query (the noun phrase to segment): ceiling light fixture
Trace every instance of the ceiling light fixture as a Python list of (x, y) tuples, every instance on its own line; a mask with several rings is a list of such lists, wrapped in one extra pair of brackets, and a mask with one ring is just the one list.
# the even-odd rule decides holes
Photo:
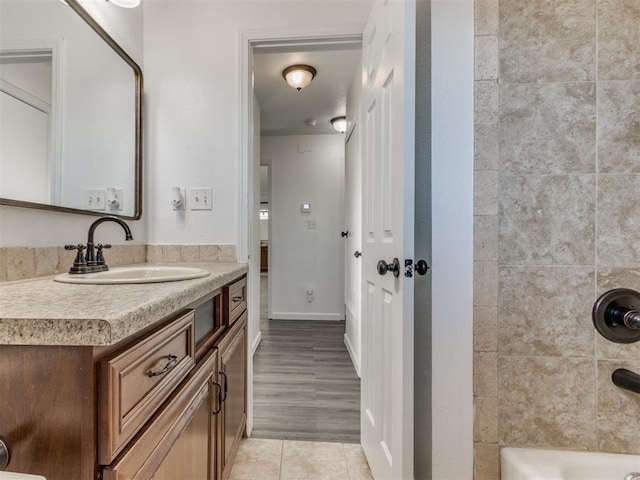
[(105, 0), (107, 1), (121, 7), (128, 8), (133, 8), (137, 7), (140, 3), (141, 0)]
[(345, 133), (347, 125), (346, 118), (345, 116), (340, 116), (331, 119), (330, 122), (332, 126), (337, 132), (341, 133)]
[(300, 91), (303, 88), (309, 85), (317, 73), (316, 69), (308, 65), (300, 64), (290, 66), (283, 70), (282, 74), (288, 85)]

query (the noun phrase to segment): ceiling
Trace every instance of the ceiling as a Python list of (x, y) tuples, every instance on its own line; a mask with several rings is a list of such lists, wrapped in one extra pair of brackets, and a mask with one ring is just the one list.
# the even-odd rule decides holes
[[(261, 134), (265, 136), (307, 134), (337, 134), (328, 121), (332, 118), (345, 115), (348, 90), (355, 75), (359, 70), (361, 51), (359, 46), (351, 44), (347, 46), (302, 47), (302, 50), (290, 51), (281, 51), (284, 47), (276, 49), (256, 49), (254, 57), (254, 86), (261, 112)], [(316, 68), (317, 74), (310, 85), (298, 92), (287, 85), (282, 75), (283, 69), (294, 64), (307, 64)], [(304, 123), (309, 119), (316, 120), (316, 127), (310, 127)]]

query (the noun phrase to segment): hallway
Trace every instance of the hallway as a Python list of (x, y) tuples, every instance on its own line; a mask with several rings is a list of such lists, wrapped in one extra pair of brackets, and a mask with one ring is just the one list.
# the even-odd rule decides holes
[(262, 339), (254, 357), (254, 424), (252, 437), (278, 439), (352, 443), (360, 443), (360, 382), (344, 344), (344, 321), (317, 321), (267, 320), (267, 275), (261, 275), (261, 323)]

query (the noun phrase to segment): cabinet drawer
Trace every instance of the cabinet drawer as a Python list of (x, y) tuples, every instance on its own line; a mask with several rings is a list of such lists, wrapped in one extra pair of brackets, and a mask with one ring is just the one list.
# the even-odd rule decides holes
[(228, 325), (232, 325), (245, 310), (247, 306), (246, 299), (246, 278), (243, 278), (229, 285), (226, 290), (226, 301)]
[(195, 364), (195, 347), (194, 312), (190, 311), (156, 332), (138, 341), (125, 350), (113, 357), (100, 362), (99, 426), (98, 431), (99, 462), (104, 465), (109, 464), (133, 436), (153, 414), (168, 396), (186, 376)]
[(112, 464), (104, 469), (102, 477), (106, 480), (153, 480), (165, 479), (170, 480), (185, 479), (211, 480), (215, 478), (217, 441), (216, 437), (217, 421), (220, 404), (220, 386), (216, 383), (215, 371), (217, 360), (217, 353), (211, 349), (208, 354), (188, 376), (186, 381), (182, 384), (141, 432), (123, 454)]

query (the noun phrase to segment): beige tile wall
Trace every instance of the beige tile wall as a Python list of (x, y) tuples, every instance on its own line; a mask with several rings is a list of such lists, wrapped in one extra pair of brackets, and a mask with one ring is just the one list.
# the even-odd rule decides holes
[[(106, 263), (112, 267), (131, 264), (149, 262), (236, 262), (236, 245), (113, 245), (111, 249), (105, 251)], [(75, 252), (65, 250), (61, 247), (10, 247), (0, 249), (0, 282), (21, 280), (67, 272), (75, 257)]]
[(476, 0), (475, 145), (474, 314), (475, 480), (498, 480), (500, 446), (524, 446), (640, 453), (640, 445), (635, 439), (640, 421), (640, 396), (620, 390), (611, 383), (610, 374), (618, 366), (640, 372), (640, 345), (617, 345), (600, 338), (591, 324), (591, 308), (598, 295), (614, 287), (640, 288), (640, 47), (640, 1), (634, 0)]

